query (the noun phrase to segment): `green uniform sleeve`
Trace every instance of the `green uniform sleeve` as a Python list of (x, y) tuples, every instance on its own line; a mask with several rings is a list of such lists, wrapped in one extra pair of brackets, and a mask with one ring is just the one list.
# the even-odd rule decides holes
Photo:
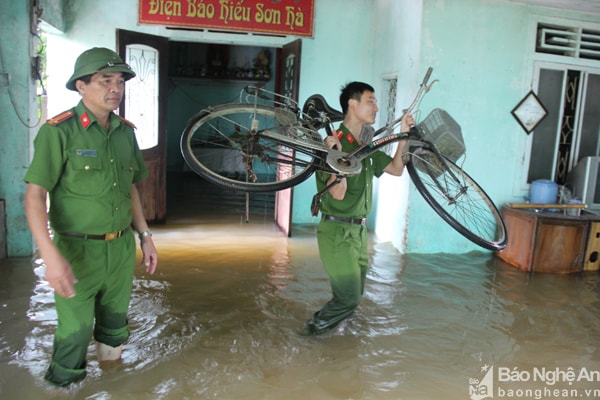
[(64, 137), (60, 132), (58, 128), (46, 123), (40, 129), (34, 140), (34, 156), (23, 180), (28, 183), (33, 183), (43, 187), (49, 192), (53, 189), (59, 180), (65, 164)]

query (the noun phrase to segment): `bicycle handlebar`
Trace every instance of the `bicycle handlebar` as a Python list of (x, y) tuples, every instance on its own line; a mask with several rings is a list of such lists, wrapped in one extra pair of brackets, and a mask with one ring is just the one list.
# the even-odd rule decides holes
[(422, 97), (432, 86), (438, 80), (434, 80), (431, 84), (427, 85), (433, 71), (433, 67), (429, 67), (427, 70), (422, 82), (419, 86), (419, 89), (412, 102), (410, 106), (403, 110), (403, 115), (398, 118), (375, 131), (374, 138), (384, 132), (388, 132), (399, 123), (402, 121), (403, 116), (407, 113), (411, 113)]
[(429, 67), (421, 84), (421, 86), (426, 86), (429, 79), (432, 73), (433, 69), (432, 67)]
[(429, 67), (427, 71), (416, 95), (409, 107), (404, 110), (404, 113), (412, 112), (414, 108), (419, 102), (425, 93), (429, 91), (432, 86), (437, 80), (434, 80), (431, 84), (427, 85), (427, 81), (428, 82), (434, 68)]

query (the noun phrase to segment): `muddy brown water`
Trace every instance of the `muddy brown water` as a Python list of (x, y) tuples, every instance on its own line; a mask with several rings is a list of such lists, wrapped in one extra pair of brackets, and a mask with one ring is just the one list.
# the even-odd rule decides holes
[(330, 298), (329, 284), (318, 258), (314, 226), (295, 226), (292, 239), (279, 234), (268, 216), (252, 216), (248, 222), (242, 212), (190, 218), (182, 208), (179, 216), (152, 230), (161, 257), (158, 271), (152, 277), (137, 269), (130, 311), (131, 339), (125, 344), (122, 362), (107, 369), (100, 369), (90, 344), (87, 379), (67, 391), (51, 389), (42, 379), (51, 353), (56, 319), (51, 291), (43, 279), (44, 262), (31, 258), (13, 258), (1, 261), (0, 300), (0, 399), (375, 399), (481, 399), (489, 391), (496, 398), (576, 398), (600, 397), (600, 278), (598, 272), (567, 276), (523, 273), (485, 252), (459, 255), (437, 254), (400, 254), (391, 244), (371, 239), (371, 267), (365, 295), (355, 315), (332, 332), (319, 337), (306, 337), (299, 334), (305, 321)]

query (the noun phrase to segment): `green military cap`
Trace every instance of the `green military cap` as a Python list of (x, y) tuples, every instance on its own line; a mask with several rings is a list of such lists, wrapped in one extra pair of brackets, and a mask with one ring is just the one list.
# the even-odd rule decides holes
[(66, 84), (67, 89), (77, 91), (75, 84), (76, 80), (88, 75), (92, 75), (99, 72), (122, 72), (125, 80), (129, 80), (136, 75), (129, 65), (125, 63), (117, 53), (107, 48), (94, 47), (83, 52), (77, 59), (75, 65), (73, 74)]

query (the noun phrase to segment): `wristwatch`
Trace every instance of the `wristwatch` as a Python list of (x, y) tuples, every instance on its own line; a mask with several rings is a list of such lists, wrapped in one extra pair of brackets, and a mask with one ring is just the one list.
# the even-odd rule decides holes
[(146, 230), (142, 232), (138, 235), (140, 241), (144, 239), (144, 238), (148, 236), (152, 236), (152, 234), (150, 230)]

